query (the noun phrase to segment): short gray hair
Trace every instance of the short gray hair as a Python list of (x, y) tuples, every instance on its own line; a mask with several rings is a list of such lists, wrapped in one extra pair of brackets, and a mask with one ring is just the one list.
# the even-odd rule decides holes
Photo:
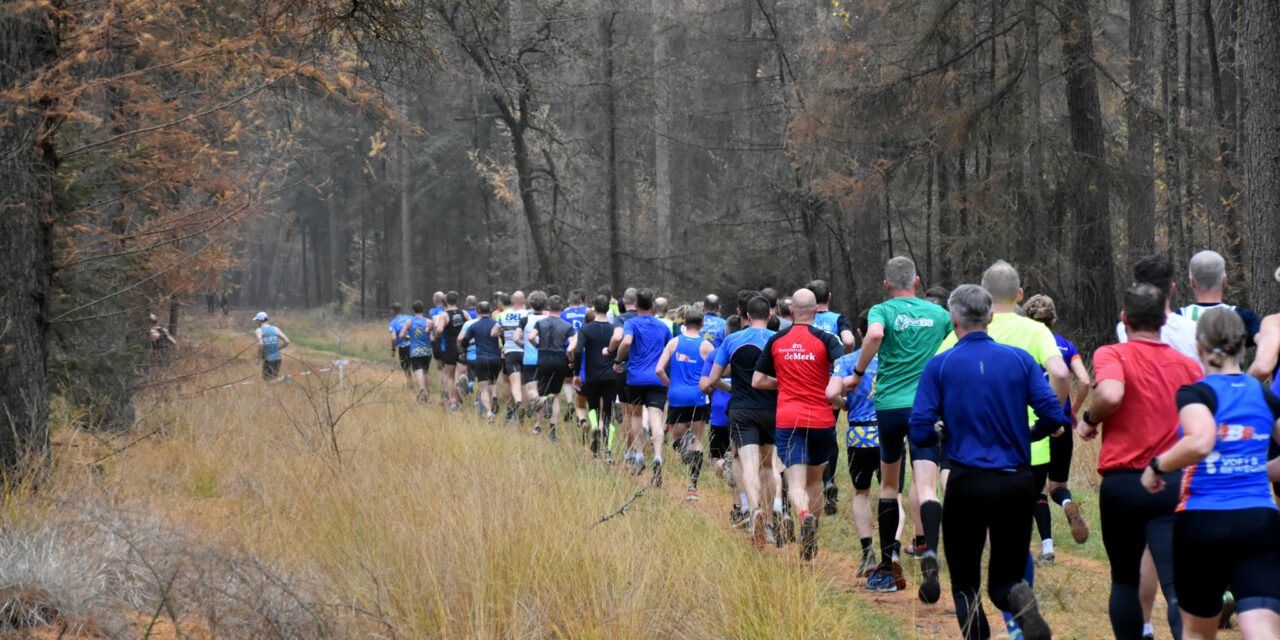
[(1225, 276), (1225, 260), (1218, 252), (1210, 250), (1205, 250), (1194, 255), (1191, 259), (1189, 265), (1189, 278), (1200, 290), (1213, 291), (1221, 289)]
[(916, 268), (914, 263), (910, 258), (903, 256), (898, 256), (889, 260), (885, 267), (885, 279), (894, 290), (913, 290), (916, 277)]
[(983, 273), (981, 285), (989, 294), (992, 298), (1005, 303), (1011, 303), (1016, 300), (1020, 286), (1020, 279), (1017, 270), (1009, 263), (1003, 260), (998, 260)]
[(638, 290), (634, 287), (630, 287), (624, 291), (623, 298), (624, 305), (627, 304), (634, 305), (637, 301), (637, 294)]
[(994, 302), (992, 295), (984, 288), (978, 285), (966, 284), (958, 287), (951, 293), (948, 302), (949, 309), (961, 327), (968, 329), (981, 329), (987, 326), (992, 316), (992, 309)]

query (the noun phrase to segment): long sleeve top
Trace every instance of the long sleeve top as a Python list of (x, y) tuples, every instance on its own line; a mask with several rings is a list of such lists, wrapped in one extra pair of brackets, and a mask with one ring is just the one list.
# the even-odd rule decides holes
[[(1044, 437), (1069, 424), (1069, 420), (1046, 380), (1042, 369), (1027, 351), (997, 343), (984, 332), (973, 332), (958, 341), (955, 347), (932, 358), (925, 366), (917, 389), (910, 421), (910, 438), (916, 446), (931, 446), (939, 440), (934, 425), (940, 420), (944, 423), (946, 453), (951, 461), (975, 468), (1004, 469), (1030, 466), (1030, 441)], [(1026, 406), (1032, 406), (1038, 419), (1034, 429), (1028, 429)]]

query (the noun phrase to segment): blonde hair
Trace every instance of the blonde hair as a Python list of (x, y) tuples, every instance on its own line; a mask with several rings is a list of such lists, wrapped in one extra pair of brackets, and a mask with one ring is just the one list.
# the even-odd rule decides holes
[(1052, 298), (1043, 294), (1038, 294), (1028, 299), (1024, 306), (1027, 317), (1042, 323), (1050, 328), (1057, 319), (1056, 306)]
[(1244, 324), (1238, 313), (1232, 309), (1220, 307), (1209, 310), (1200, 317), (1196, 325), (1197, 342), (1205, 352), (1204, 359), (1205, 363), (1208, 367), (1221, 368), (1231, 359), (1238, 359), (1244, 350), (1247, 336)]

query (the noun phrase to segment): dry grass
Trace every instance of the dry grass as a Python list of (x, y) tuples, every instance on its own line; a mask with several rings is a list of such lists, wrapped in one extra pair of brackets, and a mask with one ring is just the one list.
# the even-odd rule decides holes
[[(303, 637), (336, 636), (487, 638), (566, 637), (895, 637), (903, 622), (863, 607), (808, 569), (752, 552), (733, 531), (663, 495), (644, 495), (625, 514), (591, 527), (636, 492), (635, 482), (589, 461), (571, 446), (554, 447), (510, 429), (414, 404), (388, 369), (371, 367), (349, 373), (347, 389), (333, 389), (334, 378), (313, 376), (278, 385), (261, 384), (183, 396), (223, 379), (250, 378), (256, 370), (247, 354), (211, 378), (139, 402), (144, 421), (137, 433), (105, 444), (79, 432), (59, 432), (57, 458), (41, 497), (14, 501), (8, 506), (16, 522), (36, 522), (56, 510), (87, 526), (109, 514), (140, 513), (153, 522), (103, 529), (106, 538), (123, 541), (142, 531), (164, 542), (136, 548), (127, 581), (139, 595), (83, 602), (95, 610), (157, 611), (187, 628), (222, 637)], [(72, 554), (93, 557), (95, 543), (85, 540), (61, 542)], [(139, 632), (140, 621), (115, 613), (115, 628)], [(330, 432), (324, 418), (357, 403)], [(132, 439), (156, 424), (164, 428), (152, 438)], [(88, 463), (126, 444), (130, 447), (96, 464)], [(284, 369), (320, 365), (302, 360)], [(325, 400), (334, 411), (315, 410)], [(325, 440), (333, 436), (338, 456)]]

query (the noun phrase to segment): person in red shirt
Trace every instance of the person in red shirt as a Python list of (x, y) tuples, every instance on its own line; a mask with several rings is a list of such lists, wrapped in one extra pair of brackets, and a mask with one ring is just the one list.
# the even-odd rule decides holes
[(1172, 572), (1172, 536), (1174, 516), (1181, 485), (1180, 469), (1163, 473), (1165, 489), (1152, 495), (1141, 486), (1141, 474), (1154, 456), (1172, 447), (1178, 441), (1179, 421), (1176, 394), (1179, 387), (1199, 381), (1203, 376), (1200, 366), (1160, 340), (1160, 329), (1164, 323), (1165, 293), (1152, 285), (1138, 283), (1125, 292), (1122, 319), (1130, 341), (1101, 347), (1094, 353), (1095, 383), (1092, 406), (1081, 415), (1075, 429), (1084, 441), (1102, 434), (1098, 468), (1103, 477), (1098, 496), (1103, 539), (1111, 568), (1110, 619), (1117, 640), (1142, 639), (1143, 615), (1139, 597), (1140, 567), (1145, 546), (1149, 545), (1168, 607), (1169, 624), (1175, 637), (1182, 636)]
[(800, 289), (793, 296), (792, 308), (793, 324), (770, 338), (758, 359), (752, 381), (754, 389), (778, 389), (775, 437), (779, 456), (784, 467), (793, 513), (799, 513), (801, 522), (801, 557), (809, 561), (816, 553), (817, 514), (823, 510), (823, 471), (836, 450), (835, 417), (826, 391), (835, 362), (844, 354), (843, 345), (835, 335), (813, 326), (817, 303), (814, 293), (808, 289)]

